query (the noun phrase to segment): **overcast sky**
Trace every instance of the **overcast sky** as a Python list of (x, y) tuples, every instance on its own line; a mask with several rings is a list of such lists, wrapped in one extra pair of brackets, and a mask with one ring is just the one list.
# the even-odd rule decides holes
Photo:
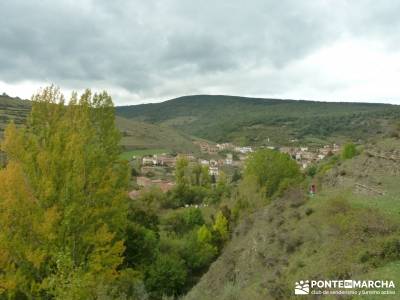
[(372, 0), (241, 0), (203, 0), (199, 1), (177, 0), (56, 0), (0, 0), (0, 93), (28, 98), (41, 87), (54, 83), (67, 92), (89, 88), (109, 91), (118, 105), (159, 101), (188, 94), (220, 94), (334, 101), (359, 101), (400, 103), (400, 1)]

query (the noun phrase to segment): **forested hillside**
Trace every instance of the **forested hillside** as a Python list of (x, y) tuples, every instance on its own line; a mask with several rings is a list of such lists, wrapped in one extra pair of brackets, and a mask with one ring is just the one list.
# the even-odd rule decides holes
[(253, 144), (260, 145), (264, 144), (268, 138), (277, 144), (285, 144), (290, 139), (296, 138), (301, 139), (325, 139), (336, 136), (342, 136), (357, 139), (383, 133), (390, 129), (388, 124), (394, 119), (400, 117), (400, 108), (394, 105), (359, 103), (333, 103), (310, 101), (280, 100), (274, 99), (261, 99), (227, 96), (198, 95), (182, 97), (161, 103), (117, 107), (117, 114), (126, 118), (140, 120), (157, 124), (166, 124), (180, 129), (189, 134), (218, 142), (233, 141), (239, 144)]

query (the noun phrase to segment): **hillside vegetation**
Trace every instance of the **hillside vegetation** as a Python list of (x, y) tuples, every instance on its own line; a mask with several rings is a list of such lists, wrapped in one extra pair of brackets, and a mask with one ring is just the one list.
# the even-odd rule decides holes
[[(301, 280), (347, 278), (363, 280), (394, 280), (400, 277), (400, 204), (398, 183), (400, 179), (400, 141), (395, 139), (385, 139), (376, 144), (367, 144), (360, 155), (344, 160), (334, 157), (319, 167), (319, 171), (312, 181), (317, 187), (317, 193), (313, 198), (307, 195), (304, 187), (292, 187), (282, 196), (263, 208), (242, 217), (232, 234), (232, 239), (219, 258), (185, 299), (295, 299), (293, 292), (295, 282)], [(386, 296), (385, 299), (399, 299), (394, 296)], [(364, 299), (376, 299), (372, 296)]]
[(124, 146), (125, 150), (142, 149), (166, 149), (167, 151), (180, 152), (194, 152), (198, 151), (198, 147), (195, 146), (189, 136), (167, 126), (161, 125), (156, 125), (139, 121), (126, 119), (121, 117), (116, 117), (116, 124), (122, 134), (121, 146)]
[(117, 107), (117, 114), (126, 118), (145, 121), (157, 124), (165, 124), (182, 130), (188, 134), (212, 140), (217, 142), (230, 141), (240, 144), (251, 144), (260, 145), (265, 144), (269, 137), (272, 143), (285, 144), (291, 139), (296, 138), (305, 140), (318, 138), (324, 141), (329, 138), (341, 136), (346, 138), (361, 139), (388, 131), (390, 122), (400, 115), (400, 108), (394, 105), (359, 103), (331, 103), (323, 102), (249, 98), (228, 96), (198, 95), (196, 96), (186, 96), (160, 103)]

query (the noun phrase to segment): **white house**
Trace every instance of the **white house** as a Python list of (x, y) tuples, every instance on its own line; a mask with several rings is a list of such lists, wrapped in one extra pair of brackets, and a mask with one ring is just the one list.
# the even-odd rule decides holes
[(230, 143), (223, 143), (221, 144), (217, 144), (216, 146), (220, 151), (225, 150), (232, 149), (233, 147), (234, 146)]
[(227, 165), (232, 165), (233, 163), (233, 155), (230, 153), (229, 152), (226, 156), (225, 163)]
[(216, 167), (218, 166), (218, 162), (217, 161), (212, 159), (213, 160), (210, 160), (209, 164), (211, 165), (209, 166)]
[(142, 162), (143, 165), (157, 165), (157, 158), (153, 157), (143, 157)]
[(219, 171), (218, 167), (209, 167), (209, 174), (212, 175), (217, 176), (219, 175)]
[(250, 147), (235, 147), (235, 151), (238, 152), (243, 153), (241, 154), (245, 154), (253, 152), (253, 149)]
[(302, 157), (301, 153), (299, 152), (297, 152), (295, 156), (295, 159), (298, 161), (300, 161)]
[(207, 160), (201, 159), (200, 162), (201, 165), (205, 166), (209, 166), (210, 162)]

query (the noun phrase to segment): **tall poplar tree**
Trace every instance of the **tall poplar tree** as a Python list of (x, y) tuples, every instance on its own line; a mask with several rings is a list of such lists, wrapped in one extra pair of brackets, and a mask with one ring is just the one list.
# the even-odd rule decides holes
[(123, 233), (126, 226), (128, 167), (125, 163), (119, 160), (119, 133), (116, 127), (112, 99), (107, 93), (93, 94), (87, 89), (79, 98), (75, 92), (67, 105), (58, 88), (52, 86), (44, 89), (32, 98), (32, 109), (26, 128), (18, 129), (12, 124), (7, 127), (1, 149), (7, 156), (7, 165), (0, 173), (0, 295), (17, 298), (22, 295), (29, 299), (43, 298), (70, 299), (96, 299), (99, 293), (107, 293), (119, 275), (118, 267), (122, 264), (123, 244)]

